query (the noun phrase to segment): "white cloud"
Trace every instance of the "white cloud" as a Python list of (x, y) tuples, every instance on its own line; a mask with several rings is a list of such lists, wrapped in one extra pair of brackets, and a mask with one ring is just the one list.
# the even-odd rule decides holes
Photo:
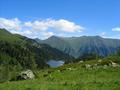
[(36, 30), (46, 30), (50, 27), (47, 25), (47, 22), (39, 21), (36, 21), (32, 22), (25, 22), (24, 26), (25, 25), (27, 27), (29, 27)]
[(26, 21), (21, 21), (17, 18), (9, 19), (4, 18), (0, 18), (0, 28), (4, 28), (13, 33), (15, 33), (23, 35), (31, 38), (35, 37), (42, 38), (47, 38), (55, 34), (55, 33), (57, 34), (64, 33), (68, 34), (69, 33), (78, 32), (78, 33), (84, 30), (84, 28), (82, 26), (78, 25), (73, 22), (63, 19), (56, 20), (52, 19), (38, 20), (30, 21), (24, 22)]
[(81, 27), (83, 26), (77, 25), (73, 22), (67, 21), (69, 20), (60, 19), (60, 20), (46, 19), (47, 20), (37, 21), (31, 22), (27, 22), (26, 21), (25, 26), (30, 27), (37, 30), (46, 30), (50, 28), (61, 31), (66, 32), (74, 32), (79, 31), (79, 32), (83, 30), (85, 28)]
[(30, 27), (32, 26), (32, 23), (30, 22), (25, 22), (24, 25)]
[(120, 35), (116, 35), (114, 36), (103, 36), (103, 38), (107, 38), (116, 39), (120, 39)]
[(21, 21), (20, 20), (16, 18), (12, 19), (10, 19), (0, 18), (0, 28), (5, 28), (9, 30), (14, 30), (12, 29), (16, 30), (20, 30), (22, 28), (20, 27)]
[(77, 25), (73, 22), (68, 21), (63, 19), (59, 19), (61, 20), (55, 21), (56, 20), (51, 21), (52, 25), (52, 27), (58, 30), (61, 30), (67, 32), (71, 32), (82, 31), (84, 28), (79, 25)]
[(112, 31), (120, 31), (120, 27), (115, 27), (117, 28), (112, 28)]
[(101, 36), (105, 36), (106, 34), (106, 32), (103, 32), (99, 35)]

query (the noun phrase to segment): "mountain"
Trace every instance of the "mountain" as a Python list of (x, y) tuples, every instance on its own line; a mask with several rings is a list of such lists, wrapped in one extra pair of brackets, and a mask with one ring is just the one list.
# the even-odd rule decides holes
[(40, 44), (34, 40), (17, 34), (13, 34), (4, 29), (0, 29), (0, 67), (3, 66), (10, 66), (12, 68), (18, 66), (16, 67), (20, 66), (19, 67), (24, 69), (24, 68), (28, 69), (43, 68), (47, 66), (46, 61), (50, 59), (60, 60), (64, 60), (66, 62), (70, 62), (68, 61), (74, 58), (70, 56), (69, 55), (62, 52), (55, 48), (53, 48), (50, 46), (46, 44)]
[(117, 50), (118, 47), (120, 47), (120, 41), (119, 39), (115, 39), (103, 38), (99, 36), (89, 36), (73, 37), (63, 37), (53, 36), (45, 40), (40, 40), (36, 39), (36, 41), (38, 41), (40, 43), (44, 43), (49, 45), (53, 47), (54, 48), (56, 48), (70, 55), (72, 55), (72, 56), (77, 58), (78, 57), (82, 56), (83, 54), (90, 53), (95, 53), (101, 56), (106, 56), (111, 54), (115, 54)]

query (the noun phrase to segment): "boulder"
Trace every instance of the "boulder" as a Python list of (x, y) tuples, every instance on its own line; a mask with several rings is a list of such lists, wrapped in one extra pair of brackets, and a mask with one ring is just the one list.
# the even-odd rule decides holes
[(91, 66), (93, 69), (97, 69), (98, 68), (98, 64), (95, 64)]
[(108, 65), (104, 65), (103, 68), (103, 69), (107, 69), (108, 67)]
[(103, 61), (100, 59), (97, 61), (100, 63)]
[(68, 68), (66, 69), (71, 71), (72, 69), (73, 68)]
[(114, 67), (119, 67), (119, 64), (116, 63), (111, 61), (111, 66)]
[(34, 73), (30, 70), (25, 70), (27, 71), (23, 71), (17, 76), (17, 80), (25, 80), (34, 79), (35, 77)]
[(82, 61), (79, 61), (79, 63), (83, 63), (85, 61), (80, 60)]
[(91, 65), (87, 64), (85, 64), (85, 68), (88, 69), (92, 68), (91, 67)]

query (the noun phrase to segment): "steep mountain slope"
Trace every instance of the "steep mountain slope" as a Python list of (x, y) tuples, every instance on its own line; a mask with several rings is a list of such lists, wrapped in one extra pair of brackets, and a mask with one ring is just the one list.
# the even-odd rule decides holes
[(0, 66), (3, 65), (10, 65), (11, 68), (12, 64), (14, 66), (16, 65), (21, 67), (24, 68), (42, 68), (46, 66), (46, 61), (50, 59), (59, 59), (63, 60), (67, 62), (71, 59), (72, 59), (72, 57), (56, 49), (51, 47), (48, 45), (44, 44), (40, 44), (35, 41), (36, 40), (30, 39), (29, 38), (19, 35), (15, 34), (11, 34), (11, 33), (4, 29), (0, 29)]
[(45, 40), (41, 41), (43, 40), (36, 39), (36, 41), (38, 41), (40, 43), (44, 43), (49, 45), (62, 51), (66, 53), (69, 53), (69, 51), (71, 48), (70, 44), (66, 41), (63, 39), (56, 36), (53, 36), (49, 38), (44, 41)]
[(19, 37), (21, 36), (16, 34), (12, 35), (11, 33), (4, 29), (0, 29), (0, 40), (5, 40), (3, 41), (12, 42), (10, 43), (15, 42), (23, 40), (22, 39), (22, 37)]
[(89, 36), (73, 37), (61, 37), (53, 36), (45, 40), (42, 41), (36, 40), (40, 43), (44, 43), (49, 45), (62, 51), (66, 53), (75, 57), (77, 57), (81, 56), (86, 53), (96, 53), (100, 55), (101, 56), (107, 56), (107, 55), (116, 53), (117, 48), (120, 47), (120, 40), (116, 39), (113, 39), (103, 38), (99, 36)]

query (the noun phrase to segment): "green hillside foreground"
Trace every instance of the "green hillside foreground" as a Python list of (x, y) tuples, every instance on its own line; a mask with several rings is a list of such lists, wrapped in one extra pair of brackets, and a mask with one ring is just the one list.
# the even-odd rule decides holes
[[(108, 61), (104, 61), (99, 64), (103, 65), (103, 66), (99, 68), (89, 68), (87, 69), (83, 66), (87, 64), (93, 65), (99, 62), (97, 61), (93, 60), (95, 61), (87, 61), (83, 63), (77, 63), (65, 65), (58, 68), (53, 68), (41, 70), (36, 72), (37, 74), (37, 78), (34, 80), (16, 81), (7, 82), (3, 83), (0, 84), (0, 90), (120, 90), (120, 67), (111, 67), (113, 66), (102, 67), (108, 63), (110, 62)], [(114, 61), (119, 63), (119, 60), (116, 61)]]

